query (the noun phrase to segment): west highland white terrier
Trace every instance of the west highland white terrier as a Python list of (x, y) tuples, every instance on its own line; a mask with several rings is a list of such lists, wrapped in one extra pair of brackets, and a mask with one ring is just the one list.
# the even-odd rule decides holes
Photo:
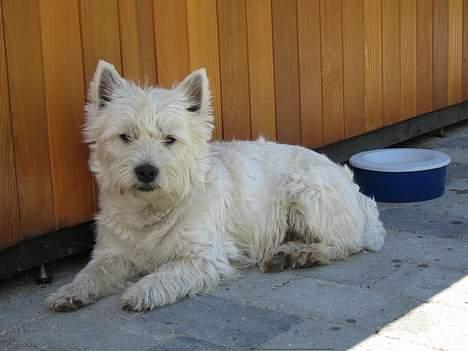
[(260, 139), (256, 141), (209, 142), (213, 128), (213, 117), (208, 79), (204, 69), (196, 70), (171, 90), (140, 86), (122, 78), (111, 64), (100, 61), (91, 84), (86, 109), (85, 138), (90, 147), (90, 168), (96, 178), (99, 189), (99, 212), (96, 217), (97, 237), (91, 261), (72, 281), (48, 297), (46, 302), (50, 309), (57, 311), (73, 311), (102, 297), (126, 289), (121, 298), (123, 308), (136, 311), (148, 310), (175, 302), (184, 297), (208, 292), (243, 268), (257, 265), (262, 272), (280, 271), (287, 267), (300, 268), (326, 264), (364, 249), (378, 251), (383, 245), (385, 233), (375, 201), (361, 194), (350, 170), (334, 163), (324, 156), (302, 147), (278, 144)]

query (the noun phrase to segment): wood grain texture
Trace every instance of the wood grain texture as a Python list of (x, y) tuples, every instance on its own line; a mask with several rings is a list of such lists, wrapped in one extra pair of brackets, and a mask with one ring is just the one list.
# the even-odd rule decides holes
[(84, 103), (83, 63), (82, 59), (78, 3), (74, 0), (41, 0), (40, 5), (42, 45), (45, 91), (51, 162), (52, 178), (57, 228), (68, 226), (84, 222), (93, 216), (94, 209), (91, 176), (87, 169), (88, 152), (86, 146), (82, 141), (81, 130), (84, 120), (82, 110)]
[(400, 42), (400, 0), (382, 0), (382, 42), (383, 64), (383, 117), (384, 125), (388, 125), (399, 121), (401, 116), (401, 95)]
[(344, 86), (344, 106), (345, 136), (346, 138), (361, 134), (365, 131), (364, 96), (364, 19), (363, 0), (347, 0), (343, 2), (343, 62)]
[(119, 72), (122, 72), (120, 39), (119, 34), (118, 5), (117, 0), (80, 0), (80, 14), (82, 37), (82, 44), (84, 67), (86, 85), (92, 80), (98, 60), (104, 60), (114, 65)]
[(335, 142), (344, 138), (343, 82), (343, 53), (342, 30), (342, 8), (340, 0), (320, 0), (321, 27), (322, 65), (322, 89), (323, 93), (322, 97), (323, 119), (324, 144), (329, 144)]
[(216, 0), (189, 0), (187, 3), (188, 40), (189, 46), (189, 65), (190, 71), (201, 67), (205, 67), (209, 78), (212, 95), (215, 121), (215, 126), (214, 139), (220, 139), (223, 137), (222, 130), (221, 87), (220, 76), (219, 53), (219, 41), (217, 23), (217, 11)]
[(300, 92), (301, 122), (301, 136), (302, 144), (310, 148), (318, 147), (323, 145), (322, 93), (321, 60), (320, 10), (320, 0), (298, 0), (298, 44)]
[(155, 54), (155, 47), (153, 17), (153, 7), (152, 0), (118, 0), (120, 37), (122, 54), (122, 73), (128, 79), (152, 85), (157, 84), (157, 78)]
[(248, 62), (246, 16), (245, 0), (234, 1), (226, 0), (218, 0), (218, 19), (220, 62), (223, 121), (223, 134), (225, 139), (229, 140), (233, 138), (240, 139), (249, 139), (251, 135), (250, 122), (249, 81)]
[(276, 136), (275, 88), (274, 81), (273, 53), (272, 30), (272, 13), (270, 0), (249, 0), (246, 2), (248, 46), (250, 98), (252, 139), (262, 135), (268, 139), (275, 140)]
[(467, 101), (468, 97), (468, 0), (464, 0), (463, 7), (463, 58), (462, 56), (463, 67), (462, 87), (463, 89), (462, 94), (462, 98)]
[(187, 33), (187, 23), (186, 4), (185, 0), (154, 0), (153, 6), (154, 12), (154, 32), (156, 43), (156, 55), (158, 78), (159, 85), (169, 88), (176, 82), (182, 81), (189, 72), (188, 44)]
[(402, 0), (400, 8), (400, 17), (401, 55), (401, 118), (406, 119), (416, 115), (416, 32), (416, 0)]
[(11, 114), (13, 122), (14, 142), (21, 226), (22, 236), (25, 238), (55, 229), (55, 217), (49, 151), (49, 144), (47, 124), (47, 115), (43, 74), (41, 43), (39, 9), (39, 1), (29, 1), (28, 6), (24, 6), (22, 2), (14, 0), (5, 0), (3, 4), (3, 12), (5, 24), (5, 39), (8, 67), (10, 94)]
[(291, 144), (301, 144), (301, 133), (300, 128), (301, 124), (300, 109), (299, 75), (298, 52), (297, 27), (297, 5), (296, 1), (282, 0), (272, 0), (272, 7), (273, 35), (274, 61), (275, 77), (276, 111), (277, 135), (280, 142)]
[(365, 106), (366, 132), (383, 126), (383, 113), (382, 70), (382, 5), (381, 0), (364, 0), (364, 41), (365, 63)]
[(462, 101), (462, 82), (463, 66), (462, 62), (463, 54), (463, 0), (449, 0), (448, 7), (449, 5), (448, 30), (448, 104), (450, 105), (458, 103)]
[(422, 114), (432, 110), (432, 84), (433, 46), (432, 44), (433, 34), (432, 30), (433, 26), (433, 5), (432, 0), (417, 0), (417, 27), (416, 31), (417, 38), (416, 42), (417, 46), (417, 65), (416, 70), (417, 78), (417, 85), (416, 90), (417, 94), (416, 98), (417, 108), (417, 114)]
[(448, 4), (447, 0), (433, 0), (433, 109), (439, 109), (447, 106), (448, 100)]
[(19, 227), (18, 191), (16, 181), (16, 176), (13, 137), (12, 132), (12, 125), (8, 90), (7, 67), (4, 38), (2, 5), (0, 2), (0, 224), (0, 249), (10, 245), (22, 239)]

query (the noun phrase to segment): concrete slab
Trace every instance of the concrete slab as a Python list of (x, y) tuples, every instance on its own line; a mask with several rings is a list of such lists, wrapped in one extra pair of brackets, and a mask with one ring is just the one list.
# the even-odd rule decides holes
[(287, 330), (293, 325), (301, 321), (299, 317), (236, 303), (220, 298), (212, 296), (201, 296), (190, 299), (186, 299), (172, 306), (167, 306), (146, 314), (131, 322), (136, 326), (151, 333), (162, 324), (168, 326), (171, 330), (175, 330), (197, 339), (206, 341), (213, 344), (239, 349), (254, 347)]
[(344, 325), (325, 322), (321, 320), (307, 320), (299, 324), (292, 326), (288, 331), (277, 336), (256, 348), (255, 350), (270, 350), (274, 349), (283, 350), (346, 350), (356, 344), (372, 335), (367, 331), (358, 328), (352, 324)]
[(296, 281), (253, 301), (252, 305), (297, 316), (308, 319), (323, 320), (340, 325), (352, 325), (371, 332), (379, 329), (385, 324), (403, 314), (417, 305), (417, 301), (401, 297), (396, 298), (367, 288), (361, 288), (310, 278)]

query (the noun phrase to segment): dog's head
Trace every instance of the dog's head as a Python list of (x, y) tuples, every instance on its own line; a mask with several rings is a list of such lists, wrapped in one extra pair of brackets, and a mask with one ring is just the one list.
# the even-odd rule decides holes
[(112, 64), (100, 60), (89, 89), (86, 111), (85, 138), (91, 149), (90, 168), (95, 174), (101, 190), (114, 192), (129, 193), (137, 197), (149, 198), (161, 196), (179, 198), (185, 196), (195, 184), (202, 182), (206, 173), (208, 141), (211, 137), (213, 121), (208, 80), (204, 69), (196, 70), (170, 90), (151, 87), (141, 87), (121, 77)]

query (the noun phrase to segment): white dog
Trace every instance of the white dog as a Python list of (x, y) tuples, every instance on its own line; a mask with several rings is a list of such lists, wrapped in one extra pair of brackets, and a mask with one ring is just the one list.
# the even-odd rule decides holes
[(90, 166), (99, 186), (99, 212), (97, 216), (97, 240), (91, 261), (74, 279), (47, 299), (48, 308), (58, 311), (70, 311), (126, 288), (121, 300), (124, 308), (137, 311), (146, 310), (173, 303), (182, 298), (213, 289), (224, 279), (232, 277), (240, 267), (258, 265), (262, 271), (278, 271), (287, 266), (302, 267), (328, 263), (364, 249), (376, 251), (382, 247), (385, 234), (375, 201), (361, 194), (348, 169), (335, 164), (326, 157), (301, 147), (276, 144), (262, 139), (254, 142), (229, 142), (209, 143), (213, 127), (213, 121), (208, 80), (204, 69), (197, 70), (171, 90), (138, 86), (122, 78), (111, 64), (100, 61), (90, 86), (85, 135), (91, 151)]

